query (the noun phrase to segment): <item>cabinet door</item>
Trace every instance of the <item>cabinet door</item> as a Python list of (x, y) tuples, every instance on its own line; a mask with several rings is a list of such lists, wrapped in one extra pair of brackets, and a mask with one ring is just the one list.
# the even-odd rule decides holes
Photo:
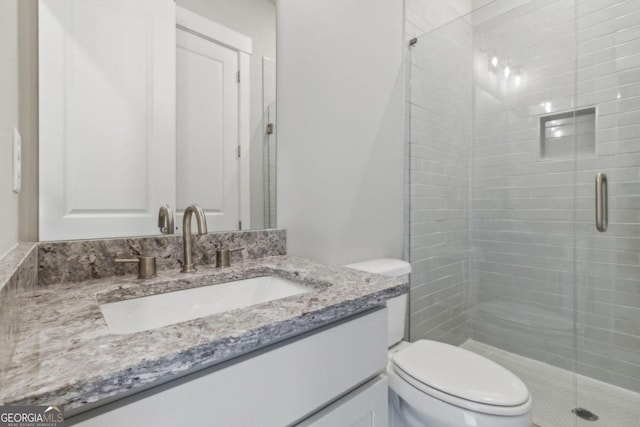
[(40, 180), (40, 240), (47, 240), (157, 234), (157, 210), (163, 202), (175, 206), (175, 8), (173, 0), (39, 0)]
[(297, 427), (333, 427), (337, 426), (346, 427), (386, 427), (388, 423), (388, 381), (386, 376), (381, 375), (348, 394), (336, 402), (296, 426)]

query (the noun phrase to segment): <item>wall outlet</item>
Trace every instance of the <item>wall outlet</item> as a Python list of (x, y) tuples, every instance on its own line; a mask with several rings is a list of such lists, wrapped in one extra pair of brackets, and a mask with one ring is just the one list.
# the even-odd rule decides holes
[(14, 127), (13, 136), (13, 193), (20, 193), (21, 189), (21, 178), (22, 174), (21, 165), (21, 136), (18, 130)]

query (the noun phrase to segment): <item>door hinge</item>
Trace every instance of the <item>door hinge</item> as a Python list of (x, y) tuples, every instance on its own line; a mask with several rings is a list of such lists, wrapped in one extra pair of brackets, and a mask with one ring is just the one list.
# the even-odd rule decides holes
[(240, 158), (241, 156), (241, 146), (238, 146), (237, 149), (237, 157)]
[(274, 126), (273, 123), (268, 123), (266, 129), (266, 133), (269, 135), (273, 134), (274, 130)]
[(240, 80), (241, 82), (240, 71), (237, 71), (237, 81), (239, 84)]
[(238, 229), (241, 230), (242, 230), (242, 221), (238, 221)]

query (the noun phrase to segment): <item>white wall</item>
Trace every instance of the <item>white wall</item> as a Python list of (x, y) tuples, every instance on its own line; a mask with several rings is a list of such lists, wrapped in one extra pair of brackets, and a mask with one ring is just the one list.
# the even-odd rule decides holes
[(403, 0), (278, 0), (278, 225), (287, 229), (288, 251), (291, 255), (308, 257), (322, 262), (339, 264), (376, 257), (402, 257), (403, 142)]
[(0, 4), (0, 59), (0, 120), (0, 259), (18, 242), (18, 197), (12, 190), (12, 142), (13, 128), (18, 126), (18, 89), (17, 56), (18, 49), (17, 32), (17, 0), (3, 0)]

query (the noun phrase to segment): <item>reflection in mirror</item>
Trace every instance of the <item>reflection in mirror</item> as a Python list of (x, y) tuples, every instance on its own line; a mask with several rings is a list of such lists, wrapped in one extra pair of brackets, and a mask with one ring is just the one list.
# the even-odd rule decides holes
[(175, 6), (171, 0), (105, 0), (101, 2), (40, 1), (40, 240), (51, 240), (159, 234), (158, 209), (166, 204), (174, 210), (176, 231), (181, 232), (183, 210), (193, 203), (200, 205), (206, 213), (209, 231), (272, 228), (276, 226), (276, 89), (276, 15), (274, 0), (178, 0)]
[(275, 228), (275, 156), (276, 152), (275, 129), (275, 3), (268, 0), (241, 0), (227, 1), (177, 0), (177, 33), (177, 213), (180, 217), (183, 208), (193, 202), (199, 203), (205, 210), (210, 230), (229, 230), (241, 228)]

